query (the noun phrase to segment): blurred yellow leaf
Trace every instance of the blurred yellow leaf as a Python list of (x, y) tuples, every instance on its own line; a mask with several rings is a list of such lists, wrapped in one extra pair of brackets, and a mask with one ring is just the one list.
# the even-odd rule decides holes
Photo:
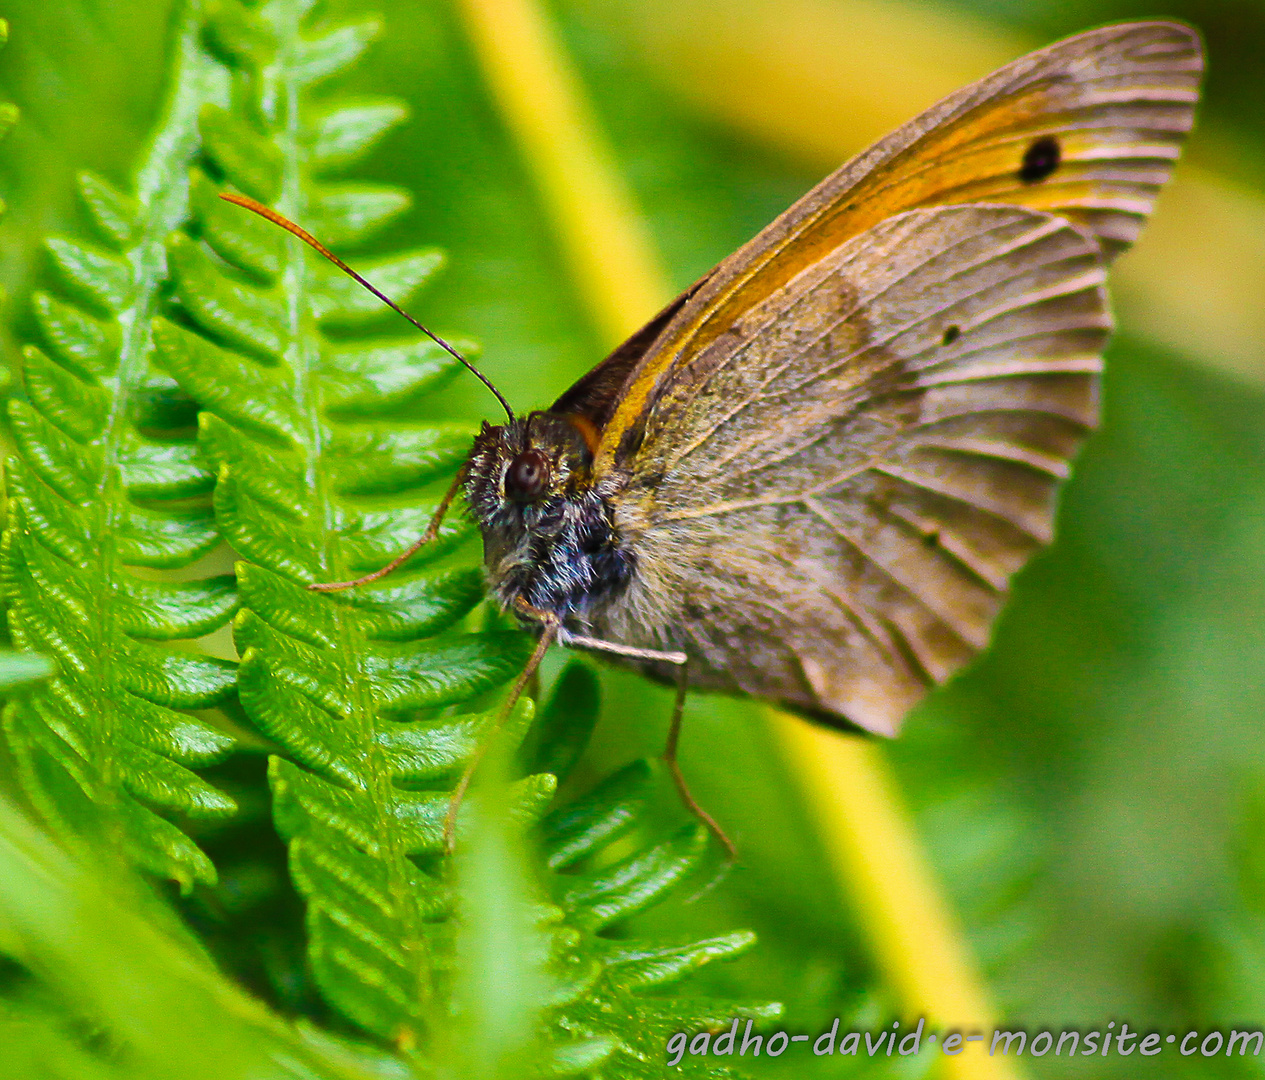
[(1030, 49), (1034, 44), (974, 17), (939, 6), (878, 0), (728, 0), (586, 0), (619, 20), (640, 45), (661, 79), (694, 104), (760, 140), (830, 169), (943, 97)]
[[(771, 709), (767, 713), (772, 732), (801, 785), (805, 802), (829, 857), (834, 878), (850, 896), (868, 946), (908, 1016), (926, 1018), (930, 1026), (955, 1029), (965, 1033), (990, 1030), (996, 1021), (971, 950), (931, 868), (880, 743), (869, 738), (842, 734)], [(964, 1046), (965, 1053), (937, 1058), (940, 1074), (948, 1080), (1013, 1080), (1022, 1074), (1013, 1059), (984, 1053), (986, 1044)]]
[(1170, 191), (1166, 191), (1135, 255), (1123, 260), (1115, 280), (1123, 324), (1132, 332), (1178, 350), (1188, 356), (1261, 382), (1265, 379), (1265, 197), (1189, 162), (1179, 168)]

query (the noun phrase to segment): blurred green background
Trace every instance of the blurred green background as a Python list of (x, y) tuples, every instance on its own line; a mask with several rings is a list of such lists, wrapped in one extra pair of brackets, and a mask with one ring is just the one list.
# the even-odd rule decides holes
[[(1091, 441), (1065, 494), (1057, 545), (1022, 575), (989, 654), (918, 710), (889, 753), (934, 861), (1010, 1021), (1034, 1028), (1128, 1023), (1132, 1029), (1178, 1030), (1221, 1021), (1265, 1025), (1265, 937), (1255, 925), (1256, 794), (1265, 776), (1265, 312), (1265, 0), (1185, 0), (1157, 9), (1138, 0), (935, 4), (814, 0), (562, 0), (550, 8), (675, 286), (683, 286), (734, 249), (848, 155), (937, 98), (1028, 49), (1106, 20), (1171, 15), (1198, 24), (1209, 42), (1208, 100), (1176, 184), (1161, 200), (1156, 221), (1116, 275), (1121, 331), (1109, 355), (1103, 430)], [(417, 310), (438, 331), (481, 340), (486, 371), (519, 406), (545, 405), (607, 351), (583, 307), (534, 183), (488, 95), (456, 9), (438, 0), (380, 2), (387, 29), (351, 88), (405, 97), (413, 113), (359, 174), (411, 187), (416, 204), (381, 246), (434, 242), (450, 251), (451, 268)], [(170, 4), (9, 0), (10, 44), (0, 56), (0, 96), (19, 105), (23, 117), (0, 151), (0, 277), (9, 298), (2, 325), (9, 344), (29, 330), (24, 295), (46, 272), (38, 243), (48, 232), (86, 233), (73, 197), (74, 170), (89, 166), (124, 184), (159, 103), (170, 30)], [(740, 845), (740, 865), (704, 897), (663, 914), (680, 933), (754, 926), (762, 947), (709, 980), (718, 990), (786, 1001), (789, 1026), (814, 1033), (873, 984), (868, 958), (756, 709), (743, 703), (697, 697), (690, 702), (682, 760), (698, 794)], [(629, 675), (608, 675), (605, 717), (579, 783), (661, 747), (670, 706), (667, 695)], [(1027, 1063), (1034, 1074), (1131, 1075), (1137, 1060), (1117, 1057)], [(468, 379), (433, 406), (442, 415), (491, 416), (488, 398)], [(789, 1058), (764, 1066), (778, 1075), (839, 1075), (837, 1063)], [(1146, 1063), (1155, 1072), (1234, 1067), (1165, 1054)]]

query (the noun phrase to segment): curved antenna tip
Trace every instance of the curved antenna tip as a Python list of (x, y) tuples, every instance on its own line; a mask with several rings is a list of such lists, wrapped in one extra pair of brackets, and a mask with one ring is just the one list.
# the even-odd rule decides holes
[(451, 345), (402, 308), (332, 252), (307, 231), (275, 210), (248, 196), (221, 192), (219, 198), (248, 210), (275, 224), (303, 241), (353, 279), (451, 355), (476, 377), (494, 395), (505, 411), (510, 421), (515, 420), (515, 415), (507, 400), (485, 375)]

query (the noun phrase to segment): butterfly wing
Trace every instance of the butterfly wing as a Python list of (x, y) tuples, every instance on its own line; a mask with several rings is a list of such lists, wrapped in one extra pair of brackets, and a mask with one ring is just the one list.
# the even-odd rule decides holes
[(909, 211), (882, 222), (830, 252), (733, 320), (725, 334), (692, 355), (690, 377), (673, 380), (652, 411), (616, 512), (616, 529), (636, 558), (637, 578), (598, 631), (612, 640), (685, 649), (695, 685), (753, 693), (890, 734), (930, 685), (946, 678), (985, 645), (1011, 575), (1050, 537), (1055, 491), (1081, 438), (1094, 425), (1100, 354), (1110, 329), (1101, 247), (1091, 234), (1059, 217), (1016, 207), (966, 206)]
[(1203, 65), (1200, 37), (1191, 27), (1166, 21), (1112, 25), (1072, 37), (1019, 59), (939, 103), (839, 169), (677, 300), (658, 332), (638, 336), (640, 357), (621, 349), (618, 388), (613, 377), (603, 398), (598, 472), (627, 457), (642, 437), (643, 425), (659, 396), (690, 366), (695, 356), (727, 333), (735, 322), (806, 268), (887, 217), (917, 207), (971, 203), (1009, 203), (1062, 215), (1094, 234), (1108, 259), (1133, 242), (1170, 174), (1194, 117)]

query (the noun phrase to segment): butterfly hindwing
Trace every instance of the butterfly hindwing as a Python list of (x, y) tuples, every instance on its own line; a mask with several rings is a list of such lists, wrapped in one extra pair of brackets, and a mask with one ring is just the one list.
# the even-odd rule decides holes
[(727, 333), (700, 350), (656, 402), (616, 513), (616, 527), (637, 560), (638, 578), (601, 632), (612, 640), (669, 643), (691, 655), (693, 684), (751, 693), (890, 733), (913, 702), (983, 648), (1013, 572), (1050, 537), (1055, 491), (1080, 440), (1094, 424), (1100, 353), (1110, 329), (1101, 249), (1092, 235), (1056, 216), (1014, 207), (967, 206), (905, 212), (878, 224), (815, 262), (733, 322)]

